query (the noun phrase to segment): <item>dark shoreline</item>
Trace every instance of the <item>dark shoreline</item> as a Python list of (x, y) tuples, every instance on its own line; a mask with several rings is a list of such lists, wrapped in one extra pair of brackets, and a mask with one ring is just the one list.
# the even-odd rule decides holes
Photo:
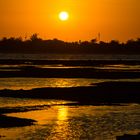
[(51, 106), (47, 105), (38, 105), (34, 106), (30, 106), (16, 107), (0, 107), (0, 114), (14, 113), (21, 112), (25, 112), (37, 110), (47, 109)]
[(111, 104), (112, 103), (140, 103), (140, 82), (102, 82), (104, 83), (99, 83), (95, 85), (87, 87), (74, 87), (58, 88), (60, 87), (54, 88), (38, 88), (30, 90), (10, 90), (6, 89), (4, 90), (0, 90), (0, 96), (3, 97), (25, 98), (39, 98), (54, 99), (63, 100), (76, 101), (82, 104), (86, 104), (103, 103)]
[(116, 139), (117, 140), (140, 140), (140, 133), (136, 135), (123, 134), (125, 135), (121, 136), (117, 136)]
[(11, 117), (3, 115), (0, 114), (0, 128), (4, 128), (15, 127), (20, 127), (32, 125), (37, 121), (30, 119), (26, 119), (14, 117)]
[[(102, 69), (107, 65), (132, 65), (130, 66), (140, 65), (140, 61), (132, 60), (12, 60), (6, 59), (8, 60), (0, 60), (0, 63), (2, 66), (0, 69), (0, 76), (1, 78), (18, 77), (26, 77), (45, 78), (89, 78), (108, 79), (127, 79), (129, 78), (133, 79), (140, 78), (140, 73), (139, 69), (130, 70), (128, 69)], [(45, 65), (48, 66), (44, 68), (42, 67), (38, 67), (41, 65)], [(9, 66), (5, 67), (2, 65), (7, 65)], [(13, 65), (17, 65), (16, 67), (12, 67)]]
[(71, 69), (61, 69), (57, 68), (53, 69), (40, 69), (28, 68), (25, 70), (26, 69), (19, 71), (1, 71), (0, 74), (0, 78), (20, 77), (24, 77), (39, 78), (90, 78), (107, 79), (135, 79), (140, 78), (140, 71), (131, 72), (127, 71), (106, 71), (102, 70), (86, 69), (75, 69), (77, 68)]
[(113, 60), (62, 60), (64, 59), (56, 60), (38, 60), (22, 59), (0, 59), (0, 64), (6, 64), (10, 65), (19, 64), (25, 64), (40, 65), (56, 65), (60, 64), (64, 66), (96, 66), (102, 64), (104, 65), (109, 64), (121, 64), (132, 65), (130, 64), (136, 65), (140, 64), (140, 60), (123, 60), (119, 59)]

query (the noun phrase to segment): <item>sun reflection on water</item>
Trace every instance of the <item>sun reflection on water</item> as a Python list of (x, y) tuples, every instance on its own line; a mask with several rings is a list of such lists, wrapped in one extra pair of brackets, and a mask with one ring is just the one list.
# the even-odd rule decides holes
[(70, 131), (68, 118), (68, 107), (64, 106), (58, 106), (57, 109), (58, 113), (57, 111), (57, 119), (56, 124), (53, 130), (52, 131), (50, 136), (46, 138), (48, 139), (47, 140), (51, 139), (51, 140), (66, 139), (67, 139)]
[(56, 87), (65, 87), (69, 85), (71, 85), (70, 81), (66, 80), (62, 78), (54, 80), (54, 85), (55, 83)]
[(68, 110), (68, 108), (66, 107), (61, 106), (58, 110), (58, 117), (57, 115), (58, 121), (62, 121), (67, 120)]

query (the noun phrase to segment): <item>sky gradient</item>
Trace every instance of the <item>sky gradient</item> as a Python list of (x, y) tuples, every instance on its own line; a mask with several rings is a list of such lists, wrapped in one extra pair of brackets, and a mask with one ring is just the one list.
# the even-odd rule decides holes
[[(19, 37), (23, 37), (23, 38), (31, 36), (34, 33), (38, 33), (41, 38), (47, 39), (51, 39), (56, 38), (67, 41), (90, 40), (97, 37), (98, 33), (102, 34), (101, 35), (101, 40), (105, 41), (109, 41), (113, 39), (125, 42), (126, 40), (140, 37), (140, 0), (23, 0), (25, 1), (17, 0), (0, 0), (0, 38), (5, 37), (12, 37), (10, 36)], [(60, 11), (65, 11), (69, 12), (69, 20), (65, 21), (59, 20), (58, 16)]]

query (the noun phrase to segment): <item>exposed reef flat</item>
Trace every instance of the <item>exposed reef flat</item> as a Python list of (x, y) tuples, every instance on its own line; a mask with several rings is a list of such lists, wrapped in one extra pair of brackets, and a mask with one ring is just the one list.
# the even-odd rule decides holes
[(37, 121), (30, 119), (26, 119), (14, 117), (4, 116), (6, 115), (0, 115), (0, 128), (16, 127), (18, 127), (32, 125)]
[(0, 73), (0, 77), (4, 78), (15, 77), (28, 77), (45, 78), (90, 78), (107, 79), (126, 79), (130, 78), (132, 79), (136, 78), (140, 78), (140, 71), (138, 70), (134, 71), (120, 70), (103, 70), (91, 68), (44, 68), (46, 69), (31, 67), (25, 67), (15, 70), (11, 70), (1, 71)]
[(102, 82), (104, 83), (99, 83), (95, 85), (92, 85), (88, 87), (74, 87), (58, 88), (60, 87), (54, 88), (38, 88), (30, 90), (10, 90), (6, 89), (4, 90), (0, 90), (0, 96), (3, 97), (7, 97), (26, 98), (37, 98), (56, 99), (67, 100), (72, 101), (76, 101), (80, 103), (88, 104), (97, 103), (140, 103), (140, 82)]
[(0, 66), (1, 64), (0, 73), (0, 77), (32, 77), (51, 78), (85, 78), (112, 79), (118, 79), (125, 78), (123, 79), (134, 78), (140, 78), (140, 73), (139, 68), (136, 67), (132, 69), (125, 69), (127, 68), (118, 69), (116, 68), (117, 66), (111, 69), (106, 69), (104, 68), (108, 65), (117, 65), (121, 65), (126, 67), (126, 66), (130, 67), (140, 65), (140, 61), (132, 60), (10, 60), (6, 59), (8, 60), (0, 60)]
[(120, 59), (116, 60), (37, 60), (23, 59), (17, 60), (19, 59), (14, 60), (16, 59), (0, 59), (0, 64), (7, 64), (9, 65), (18, 64), (16, 65), (21, 64), (25, 64), (40, 65), (46, 65), (46, 64), (50, 65), (55, 64), (55, 65), (60, 64), (66, 66), (96, 66), (102, 64), (121, 64), (132, 65), (130, 64), (136, 65), (140, 64), (140, 61), (138, 60), (120, 60), (122, 59), (118, 60)]
[(0, 114), (13, 113), (21, 112), (25, 112), (37, 110), (47, 109), (47, 108), (51, 106), (47, 105), (37, 105), (35, 106), (29, 106), (15, 107), (0, 107)]
[(117, 136), (116, 139), (117, 140), (140, 140), (140, 133), (136, 135), (123, 134), (125, 135), (121, 136)]

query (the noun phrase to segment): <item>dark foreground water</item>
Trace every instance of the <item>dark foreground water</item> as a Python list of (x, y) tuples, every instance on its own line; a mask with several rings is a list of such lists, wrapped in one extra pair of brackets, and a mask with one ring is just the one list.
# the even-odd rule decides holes
[[(18, 107), (21, 110), (27, 107), (31, 109), (26, 112), (8, 113), (4, 115), (17, 117), (22, 118), (32, 119), (36, 121), (34, 125), (22, 127), (0, 128), (0, 139), (3, 140), (115, 140), (117, 136), (125, 134), (136, 134), (140, 132), (140, 105), (134, 103), (115, 105), (102, 105), (98, 106), (94, 105), (70, 105), (71, 101), (58, 100), (36, 99), (13, 98), (7, 97), (0, 97), (0, 108), (8, 108), (13, 109)], [(99, 78), (101, 79), (95, 78), (54, 78), (25, 77), (23, 76), (13, 77), (0, 78), (0, 90), (6, 89), (21, 90), (19, 89), (29, 90), (34, 88), (53, 87), (69, 87), (92, 86), (97, 83), (111, 81), (140, 82), (140, 77), (130, 78), (125, 77), (121, 79), (117, 78)], [(13, 59), (20, 60), (18, 59), (37, 60), (123, 60), (128, 61), (133, 60), (140, 61), (140, 55), (133, 55), (129, 56), (125, 55), (84, 55), (56, 55), (21, 54), (0, 54), (0, 59)], [(54, 69), (59, 68), (59, 69), (82, 68), (86, 68), (95, 69), (100, 71), (104, 70), (108, 72), (113, 72), (111, 71), (120, 72), (128, 72), (132, 73), (140, 71), (140, 67), (139, 63), (134, 65), (132, 64), (113, 64), (85, 66), (78, 65), (74, 66), (55, 65), (45, 64), (33, 65), (29, 63), (19, 64), (11, 64), (0, 64), (0, 72), (11, 71), (20, 71), (22, 67), (28, 67), (32, 66), (36, 68), (37, 66), (41, 69), (46, 69), (50, 68)]]

